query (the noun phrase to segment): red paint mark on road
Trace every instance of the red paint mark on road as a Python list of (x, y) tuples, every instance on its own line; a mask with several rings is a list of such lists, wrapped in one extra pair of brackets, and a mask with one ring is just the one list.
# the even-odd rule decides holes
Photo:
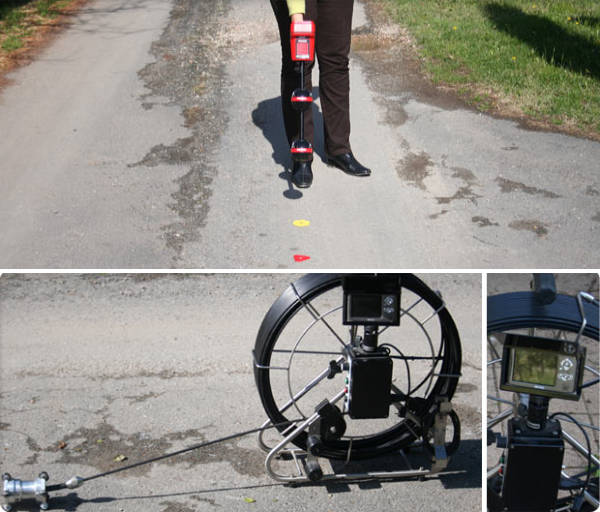
[(310, 256), (298, 254), (295, 254), (293, 257), (296, 262), (301, 262), (310, 259)]

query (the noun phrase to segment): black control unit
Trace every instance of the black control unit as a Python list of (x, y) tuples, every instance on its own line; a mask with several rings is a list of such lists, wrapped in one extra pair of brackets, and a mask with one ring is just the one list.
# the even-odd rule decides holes
[(346, 409), (352, 419), (364, 419), (387, 418), (389, 414), (391, 390), (393, 363), (386, 349), (378, 349), (374, 352), (365, 352), (359, 349), (352, 349), (348, 357), (349, 367), (346, 401)]
[(531, 429), (523, 418), (514, 418), (508, 421), (507, 444), (507, 454), (505, 464), (502, 495), (504, 500), (504, 505), (512, 512), (548, 512), (555, 506), (557, 497), (562, 465), (564, 450), (560, 423), (556, 420), (548, 420), (542, 429)]

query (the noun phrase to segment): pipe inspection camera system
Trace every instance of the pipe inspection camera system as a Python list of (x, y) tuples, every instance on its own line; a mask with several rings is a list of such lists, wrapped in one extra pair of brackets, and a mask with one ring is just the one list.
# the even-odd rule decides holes
[[(260, 325), (253, 352), (254, 375), (259, 395), (268, 419), (261, 426), (84, 478), (76, 476), (61, 484), (49, 485), (46, 472), (30, 482), (4, 474), (2, 508), (7, 512), (24, 500), (37, 500), (42, 511), (48, 508), (50, 493), (65, 489), (76, 489), (86, 482), (253, 433), (258, 433), (258, 445), (266, 452), (265, 469), (274, 480), (290, 483), (376, 479), (422, 478), (445, 470), (460, 441), (460, 422), (451, 404), (461, 371), (461, 347), (457, 328), (441, 296), (412, 274), (308, 274), (291, 284), (272, 305)], [(375, 459), (370, 466), (384, 460), (378, 470), (360, 470), (360, 460)], [(422, 463), (414, 468), (411, 459), (415, 453)], [(515, 371), (522, 375), (525, 370), (520, 366)]]

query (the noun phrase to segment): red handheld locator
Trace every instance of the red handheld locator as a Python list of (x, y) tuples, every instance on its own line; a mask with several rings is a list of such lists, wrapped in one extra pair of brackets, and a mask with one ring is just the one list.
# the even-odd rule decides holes
[(311, 108), (313, 99), (310, 91), (304, 88), (305, 68), (305, 63), (314, 61), (315, 33), (315, 25), (313, 21), (307, 20), (300, 22), (292, 22), (290, 29), (291, 57), (293, 61), (299, 62), (298, 66), (300, 87), (293, 91), (291, 99), (291, 105), (293, 109), (299, 112), (299, 137), (292, 142), (290, 149), (292, 158), (294, 162), (311, 162), (313, 158), (313, 150), (311, 142), (304, 138), (304, 115), (307, 110)]
[(290, 29), (291, 47), (291, 57), (293, 61), (303, 61), (312, 62), (314, 59), (315, 35), (315, 25), (313, 21), (307, 20), (300, 22), (292, 22)]

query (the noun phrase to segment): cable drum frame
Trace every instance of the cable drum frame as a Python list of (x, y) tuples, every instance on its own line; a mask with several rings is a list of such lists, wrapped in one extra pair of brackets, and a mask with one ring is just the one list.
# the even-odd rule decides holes
[[(319, 476), (320, 480), (346, 480), (372, 478), (376, 479), (410, 477), (420, 477), (444, 470), (448, 464), (445, 437), (447, 419), (450, 413), (455, 431), (455, 439), (450, 444), (454, 450), (458, 444), (460, 426), (450, 404), (460, 376), (461, 352), (458, 331), (439, 293), (434, 292), (413, 274), (400, 274), (402, 288), (412, 292), (418, 297), (417, 301), (401, 311), (402, 316), (407, 316), (417, 323), (427, 338), (432, 352), (432, 369), (414, 390), (428, 382), (421, 416), (408, 411), (399, 423), (379, 433), (355, 439), (331, 441), (319, 453), (319, 457), (346, 461), (372, 458), (394, 451), (398, 451), (409, 469), (354, 473), (335, 473)], [(268, 454), (265, 461), (266, 470), (271, 477), (279, 481), (297, 483), (315, 479), (307, 473), (307, 462), (315, 463), (317, 458), (306, 449), (307, 433), (320, 417), (317, 412), (305, 415), (295, 403), (330, 375), (330, 368), (325, 368), (310, 380), (296, 394), (292, 391), (289, 379), (290, 365), (303, 338), (315, 324), (322, 322), (342, 345), (346, 344), (327, 322), (327, 317), (342, 308), (338, 305), (323, 313), (317, 311), (310, 301), (341, 285), (343, 274), (308, 274), (290, 285), (275, 302), (266, 315), (259, 330), (253, 354), (255, 379), (263, 405), (269, 417), (262, 426), (277, 423), (282, 438), (274, 447), (267, 444), (261, 432), (258, 439), (259, 446)], [(296, 341), (288, 359), (288, 366), (271, 366), (271, 355), (279, 337), (295, 314), (305, 308), (313, 318)], [(415, 440), (431, 434), (433, 446), (428, 445), (427, 438), (422, 441), (433, 454), (431, 469), (412, 468), (403, 450), (415, 445)], [(275, 402), (270, 387), (270, 371), (288, 371), (289, 400), (279, 407)], [(438, 318), (442, 338), (437, 356), (424, 324), (434, 318)], [(294, 474), (283, 475), (274, 470), (273, 463), (276, 458), (292, 460), (295, 464)], [(431, 307), (432, 313), (422, 321), (415, 318), (410, 310), (423, 300)], [(284, 412), (294, 407), (305, 419), (301, 422), (285, 424)], [(343, 390), (328, 397), (330, 404), (338, 403), (345, 395)], [(334, 360), (336, 364), (344, 363), (345, 357), (340, 352)], [(405, 356), (395, 356), (408, 364)]]
[[(488, 315), (487, 319), (488, 347), (491, 343), (489, 338), (491, 334), (523, 329), (528, 329), (530, 334), (534, 334), (536, 328), (555, 331), (555, 336), (559, 339), (567, 333), (574, 333), (578, 342), (582, 335), (599, 342), (599, 302), (591, 295), (582, 291), (575, 296), (557, 294), (553, 302), (543, 305), (532, 291), (522, 291), (489, 296), (487, 302)], [(516, 403), (488, 394), (488, 400), (504, 403), (511, 406), (486, 422), (489, 429), (516, 414)], [(578, 453), (589, 458), (595, 466), (600, 466), (600, 460), (569, 434), (563, 431), (563, 439)], [(600, 373), (597, 369), (585, 364), (585, 369), (594, 375), (596, 379), (583, 383), (583, 388), (598, 384)], [(594, 510), (599, 506), (598, 498), (585, 491), (583, 497)], [(500, 463), (487, 471), (487, 480), (494, 479), (501, 469)], [(501, 358), (489, 360), (486, 366), (490, 367), (501, 362)], [(568, 503), (559, 510), (571, 510)], [(600, 429), (592, 425), (582, 425), (596, 430)], [(568, 479), (568, 475), (563, 469), (562, 476)]]

